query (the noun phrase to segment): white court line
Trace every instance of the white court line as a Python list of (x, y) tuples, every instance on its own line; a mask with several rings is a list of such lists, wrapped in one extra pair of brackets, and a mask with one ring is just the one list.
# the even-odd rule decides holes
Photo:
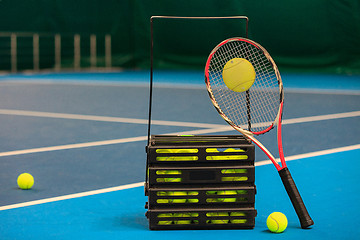
[[(148, 120), (146, 119), (127, 118), (115, 117), (102, 116), (90, 115), (72, 114), (62, 113), (44, 112), (36, 111), (16, 110), (8, 109), (0, 109), (0, 114), (7, 115), (27, 116), (34, 117), (56, 118), (60, 119), (83, 120), (91, 121), (114, 122), (122, 123), (143, 124), (148, 124)], [(351, 112), (330, 114), (315, 116), (297, 118), (289, 119), (284, 119), (282, 124), (289, 124), (310, 122), (335, 119), (360, 116), (360, 111), (355, 111)], [(196, 123), (188, 122), (172, 121), (158, 120), (151, 120), (151, 124), (155, 125), (170, 126), (185, 127), (208, 128), (221, 128), (227, 125), (223, 124)]]
[(311, 94), (319, 94), (344, 95), (360, 95), (360, 90), (346, 89), (326, 89), (308, 88), (285, 88), (285, 92), (288, 93), (292, 93)]
[[(353, 145), (345, 147), (342, 147), (325, 150), (318, 151), (310, 153), (301, 154), (292, 156), (285, 157), (287, 163), (289, 161), (301, 159), (308, 158), (336, 153), (340, 152), (349, 151), (353, 150), (360, 149), (360, 144), (356, 144), (358, 145)], [(259, 166), (271, 164), (272, 162), (269, 160), (265, 160), (263, 161), (255, 162), (255, 166)], [(280, 160), (278, 157), (275, 161), (280, 162)]]
[[(89, 196), (99, 194), (112, 192), (117, 191), (134, 188), (144, 186), (144, 182), (130, 184), (114, 187), (96, 190), (79, 193), (66, 195), (62, 196), (44, 199), (15, 204), (8, 205), (0, 207), (0, 211), (7, 210), (24, 207), (36, 205), (53, 202)], [(286, 158), (288, 162), (289, 161), (298, 160), (313, 157), (348, 151), (360, 149), (360, 144), (349, 146), (325, 150), (302, 154), (290, 156)], [(255, 166), (262, 166), (271, 164), (273, 163), (270, 160), (266, 161), (255, 162)]]
[[(126, 123), (139, 124), (148, 124), (148, 120), (146, 119), (127, 118), (117, 117), (100, 116), (90, 115), (71, 114), (61, 113), (45, 112), (35, 111), (17, 110), (5, 109), (0, 109), (0, 114), (7, 115), (27, 116), (34, 117), (56, 118), (59, 119), (83, 120), (93, 121), (110, 122)], [(155, 125), (174, 126), (186, 127), (207, 128), (215, 128), (224, 126), (224, 124), (216, 124), (198, 123), (184, 122), (174, 121), (152, 120), (151, 123)]]
[(331, 120), (343, 118), (354, 117), (359, 117), (360, 115), (360, 111), (352, 111), (354, 112), (341, 113), (333, 114), (321, 115), (317, 116), (305, 117), (289, 119), (284, 119), (282, 122), (282, 124), (291, 124), (300, 123), (311, 122), (327, 120)]
[[(105, 81), (101, 80), (89, 79), (85, 81), (76, 79), (75, 78), (70, 80), (66, 78), (62, 79), (44, 78), (39, 79), (41, 80), (36, 80), (28, 78), (23, 78), (19, 77), (15, 78), (11, 77), (12, 78), (0, 78), (0, 85), (4, 86), (9, 85), (59, 85), (100, 86), (109, 86), (120, 87), (124, 86), (135, 87), (142, 87), (149, 88), (149, 83), (146, 77), (142, 78), (138, 78), (134, 81), (129, 81), (107, 80)], [(356, 95), (360, 95), (360, 90), (348, 89), (332, 89), (306, 88), (286, 87), (285, 85), (285, 92), (288, 93), (316, 94)], [(158, 88), (168, 88), (175, 89), (173, 88), (186, 89), (197, 89), (204, 90), (204, 83), (178, 83), (162, 81), (156, 83), (155, 81), (154, 86)]]
[[(0, 152), (0, 157), (19, 155), (34, 153), (49, 152), (51, 151), (64, 150), (81, 148), (101, 146), (116, 144), (143, 141), (147, 140), (147, 136), (138, 136), (140, 137), (135, 137), (118, 139), (99, 141), (83, 143), (54, 146), (38, 148), (19, 150), (4, 152)], [(215, 128), (189, 131), (177, 132), (169, 134), (167, 135), (190, 135), (214, 133), (218, 132), (227, 131), (233, 129), (229, 126), (225, 126), (221, 128)]]
[(147, 140), (147, 136), (141, 136), (139, 137), (135, 137), (119, 139), (100, 141), (90, 142), (84, 143), (72, 144), (56, 146), (37, 148), (28, 149), (3, 152), (0, 153), (0, 157), (9, 156), (19, 155), (26, 154), (43, 152), (47, 152), (61, 150), (73, 149), (80, 148), (91, 147), (109, 145), (113, 144), (126, 143), (141, 141)]
[(114, 187), (96, 190), (85, 192), (73, 194), (44, 199), (15, 204), (9, 205), (4, 206), (0, 207), (0, 211), (23, 207), (36, 205), (53, 202), (70, 199), (83, 197), (88, 196), (105, 193), (111, 192), (128, 189), (137, 187), (144, 186), (144, 182), (138, 182), (140, 183), (136, 183), (130, 184)]
[[(135, 142), (139, 141), (143, 141), (147, 140), (147, 136), (138, 136), (140, 137), (135, 137), (118, 139), (99, 141), (83, 143), (71, 144), (55, 146), (36, 148), (4, 152), (0, 152), (0, 157), (36, 153), (63, 150), (80, 148), (102, 146), (115, 144)], [(290, 119), (283, 120), (283, 125), (292, 124), (311, 122), (344, 118), (352, 117), (356, 117), (360, 116), (360, 111), (355, 111), (346, 113), (332, 114), (316, 116)], [(172, 133), (166, 134), (169, 135), (205, 134), (233, 131), (232, 127), (228, 125), (212, 124), (202, 124), (207, 125), (217, 126), (217, 128), (208, 128), (199, 130), (195, 130), (179, 132)], [(160, 125), (160, 123), (165, 125), (169, 123), (172, 124), (178, 122), (162, 121), (158, 121)], [(189, 126), (193, 124), (193, 127), (198, 124), (199, 123), (184, 123), (182, 126), (186, 124)], [(40, 112), (31, 112), (34, 113), (42, 113)], [(176, 124), (171, 126), (177, 126)]]

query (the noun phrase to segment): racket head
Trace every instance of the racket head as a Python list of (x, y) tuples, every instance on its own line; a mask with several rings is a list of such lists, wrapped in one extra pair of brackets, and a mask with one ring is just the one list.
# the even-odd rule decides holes
[[(208, 93), (214, 106), (224, 120), (234, 128), (243, 133), (259, 135), (269, 131), (277, 124), (281, 112), (281, 108), (284, 97), (283, 92), (283, 86), (280, 74), (274, 61), (266, 50), (259, 44), (251, 40), (244, 38), (237, 37), (225, 40), (217, 45), (210, 53), (205, 66), (205, 80)], [(230, 90), (224, 82), (223, 75), (224, 67), (231, 59), (240, 58), (245, 59), (252, 64), (256, 74), (254, 82), (250, 88), (246, 91), (240, 92)]]

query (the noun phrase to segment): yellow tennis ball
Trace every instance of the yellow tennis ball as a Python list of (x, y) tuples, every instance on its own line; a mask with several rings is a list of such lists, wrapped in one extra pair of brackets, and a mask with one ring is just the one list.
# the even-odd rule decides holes
[[(162, 178), (164, 179), (163, 182), (170, 182), (174, 183), (177, 182), (181, 182), (182, 180), (182, 178)], [(157, 181), (159, 179), (158, 177)]]
[(28, 173), (23, 173), (19, 175), (17, 179), (17, 183), (19, 187), (20, 188), (24, 190), (29, 189), (31, 189), (34, 183), (34, 179), (32, 175)]
[(172, 221), (160, 221), (159, 220), (158, 225), (170, 225), (174, 222)]
[(186, 203), (186, 198), (187, 192), (180, 191), (177, 191), (173, 192), (168, 192), (168, 196), (182, 196), (185, 198), (179, 198), (169, 199), (169, 203)]
[(190, 191), (188, 192), (187, 193), (188, 196), (192, 196), (192, 198), (186, 200), (187, 203), (198, 203), (199, 201), (200, 200), (196, 197), (193, 197), (199, 195), (199, 192), (195, 191)]
[(174, 222), (170, 220), (166, 220), (166, 218), (173, 217), (173, 214), (171, 213), (160, 213), (162, 214), (158, 214), (158, 218), (164, 219), (162, 221), (161, 219), (158, 223), (158, 225), (170, 225)]
[(283, 213), (279, 212), (274, 212), (268, 216), (267, 221), (267, 226), (270, 231), (275, 233), (279, 233), (283, 232), (286, 228), (288, 224), (288, 221), (286, 217)]
[[(174, 224), (191, 224), (191, 220), (186, 220), (180, 219), (182, 220), (176, 220), (175, 219)], [(189, 213), (174, 213), (174, 217), (191, 217), (191, 214)]]
[[(227, 212), (216, 212), (212, 213), (208, 213), (205, 215), (212, 217), (228, 217), (229, 215), (229, 213)], [(229, 223), (229, 219), (214, 219), (210, 221), (212, 224), (225, 224)]]
[(238, 92), (243, 92), (248, 90), (253, 84), (255, 80), (256, 75), (255, 70), (253, 66), (248, 60), (241, 58), (233, 58), (226, 63), (223, 69), (222, 76), (223, 76), (223, 80), (226, 86), (233, 91)]

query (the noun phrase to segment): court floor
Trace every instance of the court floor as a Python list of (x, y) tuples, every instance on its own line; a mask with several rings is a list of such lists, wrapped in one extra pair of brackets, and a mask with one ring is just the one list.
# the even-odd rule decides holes
[[(298, 220), (275, 169), (262, 152), (256, 149), (256, 181), (257, 191), (255, 207), (258, 213), (254, 230), (206, 230), (148, 231), (143, 184), (145, 171), (149, 85), (147, 72), (116, 72), (112, 73), (64, 73), (0, 75), (0, 239), (137, 239), (141, 238), (162, 239), (220, 239), (277, 239), (358, 239), (360, 231), (356, 223), (360, 210), (360, 188), (358, 184), (360, 180), (360, 76), (308, 75), (286, 74), (282, 76), (285, 90), (285, 101), (283, 123), (284, 152), (287, 157), (289, 167), (315, 224), (311, 229), (304, 230), (299, 227)], [(155, 74), (155, 82), (151, 134), (238, 134), (221, 119), (209, 100), (201, 72), (160, 72)], [(281, 211), (288, 217), (289, 225), (283, 234), (271, 234), (266, 227), (266, 218), (273, 211)], [(16, 179), (21, 172), (29, 172), (35, 177), (35, 184), (32, 190), (23, 191), (17, 188)], [(258, 138), (277, 157), (275, 130)]]

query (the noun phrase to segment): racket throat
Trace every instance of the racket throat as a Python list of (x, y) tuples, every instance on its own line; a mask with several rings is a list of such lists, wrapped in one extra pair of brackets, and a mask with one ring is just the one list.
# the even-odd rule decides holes
[(250, 100), (250, 92), (248, 91), (246, 91), (246, 105), (247, 111), (248, 127), (248, 131), (251, 131), (251, 115)]
[(287, 168), (286, 162), (285, 159), (283, 150), (282, 137), (282, 116), (283, 102), (281, 102), (280, 107), (278, 118), (277, 134), (278, 144), (279, 156), (282, 168), (281, 169)]

